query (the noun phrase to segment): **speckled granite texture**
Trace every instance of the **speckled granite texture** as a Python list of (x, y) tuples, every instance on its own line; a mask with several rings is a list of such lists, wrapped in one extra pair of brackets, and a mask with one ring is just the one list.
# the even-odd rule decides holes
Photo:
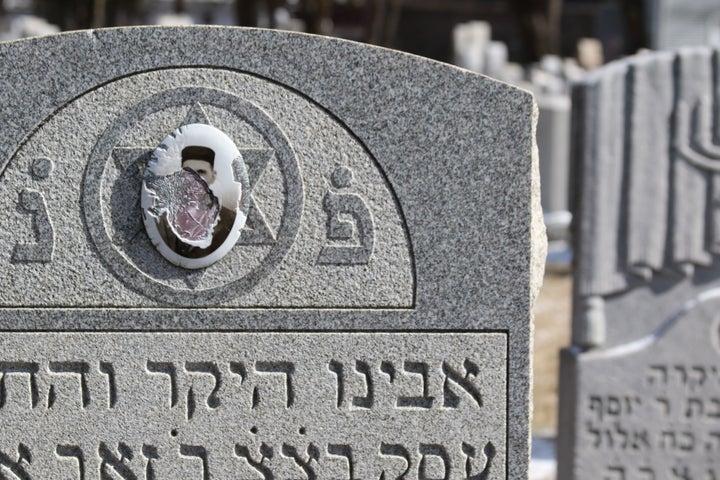
[[(328, 38), (259, 30), (198, 27), (194, 28), (132, 28), (70, 33), (0, 45), (0, 207), (5, 213), (0, 231), (0, 330), (1, 418), (0, 471), (44, 479), (57, 467), (66, 477), (84, 467), (90, 478), (111, 473), (123, 478), (232, 478), (240, 474), (277, 478), (312, 474), (324, 478), (394, 478), (407, 469), (409, 478), (527, 478), (529, 439), (531, 309), (541, 281), (545, 242), (539, 202), (534, 103), (529, 93), (450, 66), (401, 53)], [(243, 157), (249, 190), (247, 221), (237, 245), (216, 264), (192, 271), (173, 266), (150, 244), (141, 217), (140, 188), (149, 153), (175, 128), (192, 122), (213, 125), (231, 138)], [(263, 408), (263, 395), (286, 401)]]

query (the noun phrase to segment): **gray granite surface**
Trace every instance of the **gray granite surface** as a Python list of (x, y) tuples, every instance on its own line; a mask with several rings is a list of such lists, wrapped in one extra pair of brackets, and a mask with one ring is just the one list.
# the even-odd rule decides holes
[(599, 68), (574, 90), (574, 109), (577, 204), (575, 250), (577, 264), (573, 300), (573, 345), (562, 354), (558, 469), (560, 480), (596, 478), (621, 479), (720, 479), (720, 325), (717, 312), (720, 283), (720, 217), (718, 213), (720, 158), (720, 52), (705, 48), (694, 48), (671, 52), (647, 53)]
[[(57, 467), (69, 477), (85, 464), (88, 478), (118, 474), (119, 478), (231, 478), (257, 461), (256, 476), (283, 478), (325, 468), (317, 478), (378, 478), (383, 467), (387, 478), (399, 476), (405, 468), (417, 478), (527, 478), (529, 439), (531, 309), (541, 282), (545, 240), (539, 203), (539, 178), (534, 133), (536, 110), (531, 94), (466, 71), (410, 55), (322, 37), (259, 30), (201, 27), (193, 28), (134, 28), (79, 32), (0, 45), (0, 204), (5, 212), (0, 231), (0, 330), (0, 417), (6, 427), (0, 437), (0, 471), (21, 478), (47, 478)], [(234, 249), (207, 268), (188, 270), (170, 264), (152, 245), (143, 226), (140, 195), (143, 172), (151, 152), (177, 127), (193, 123), (212, 125), (231, 138), (240, 151), (247, 176), (247, 222)], [(276, 398), (295, 390), (297, 402), (261, 411), (262, 385)], [(386, 464), (369, 459), (388, 454)]]

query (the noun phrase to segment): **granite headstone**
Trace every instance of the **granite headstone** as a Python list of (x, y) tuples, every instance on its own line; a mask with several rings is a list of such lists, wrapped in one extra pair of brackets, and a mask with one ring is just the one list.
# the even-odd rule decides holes
[(260, 30), (202, 27), (156, 27), (77, 32), (0, 45), (0, 138), (2, 227), (0, 231), (0, 475), (20, 479), (438, 478), (519, 479), (528, 475), (531, 309), (541, 280), (544, 242), (534, 138), (535, 103), (529, 93), (447, 65), (396, 52), (328, 38)]
[(613, 480), (690, 479), (708, 480), (720, 478), (720, 212), (720, 52), (705, 48), (643, 54), (599, 68), (574, 89), (574, 153), (576, 160), (575, 242), (576, 266), (573, 313), (573, 346), (562, 353), (558, 475), (560, 480), (600, 478)]

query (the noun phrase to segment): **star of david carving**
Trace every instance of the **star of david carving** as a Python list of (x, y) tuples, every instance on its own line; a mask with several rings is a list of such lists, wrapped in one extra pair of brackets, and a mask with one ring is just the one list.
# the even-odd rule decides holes
[[(238, 241), (238, 245), (272, 245), (276, 240), (275, 236), (268, 225), (265, 216), (253, 197), (252, 192), (267, 166), (269, 161), (273, 154), (273, 149), (245, 148), (238, 146), (240, 152), (247, 169), (250, 191), (250, 201), (247, 220)], [(151, 152), (157, 147), (135, 146), (129, 147), (119, 147), (112, 150), (112, 157), (117, 168), (126, 175), (136, 178), (138, 182), (142, 181), (144, 170)], [(196, 123), (212, 125), (204, 109), (200, 103), (195, 103), (189, 110), (184, 119), (178, 126)], [(126, 242), (133, 244), (144, 230), (144, 226), (141, 217), (137, 215), (138, 220), (134, 229), (126, 238)], [(140, 197), (138, 192), (137, 200), (131, 209), (135, 212), (140, 212)]]

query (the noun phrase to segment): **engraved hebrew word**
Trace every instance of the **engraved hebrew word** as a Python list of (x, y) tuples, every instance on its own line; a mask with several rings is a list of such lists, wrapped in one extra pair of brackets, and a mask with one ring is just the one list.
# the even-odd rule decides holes
[(678, 385), (690, 387), (692, 389), (698, 388), (707, 385), (716, 386), (720, 386), (720, 367), (713, 365), (693, 365), (689, 366), (685, 365), (650, 365), (646, 374), (646, 383), (650, 386), (656, 386), (661, 387), (669, 385)]
[(587, 421), (585, 431), (593, 438), (592, 445), (596, 448), (602, 448), (637, 451), (644, 451), (652, 449), (652, 444), (653, 440), (651, 434), (648, 429), (641, 428), (637, 429), (622, 426), (621, 422), (615, 422), (610, 426), (600, 426), (595, 424), (591, 421)]
[(642, 405), (642, 398), (635, 396), (615, 396), (611, 395), (605, 396), (592, 395), (590, 399), (589, 407), (590, 411), (594, 412), (597, 420), (602, 421), (608, 417), (616, 418), (622, 416), (626, 416), (633, 415)]
[[(46, 408), (50, 409), (56, 406), (59, 390), (67, 395), (73, 395), (77, 392), (77, 405), (83, 409), (88, 408), (92, 401), (91, 391), (88, 384), (88, 376), (93, 374), (102, 376), (107, 384), (107, 409), (115, 408), (118, 398), (114, 368), (111, 363), (99, 362), (97, 373), (93, 371), (91, 364), (82, 361), (74, 362), (62, 362), (52, 361), (48, 362), (46, 371), (41, 369), (37, 362), (0, 362), (0, 410), (6, 406), (9, 390), (7, 383), (8, 376), (27, 375), (29, 391), (30, 407), (35, 409), (40, 403), (40, 393), (38, 388), (37, 375), (46, 376), (47, 392)], [(62, 377), (77, 378), (75, 385), (65, 380), (61, 380)]]
[[(335, 193), (331, 191), (323, 197), (323, 208), (327, 215), (326, 232), (327, 240), (335, 243), (322, 247), (317, 264), (340, 265), (354, 265), (367, 264), (372, 256), (375, 238), (375, 228), (373, 218), (365, 201), (358, 194), (342, 193)], [(353, 171), (346, 167), (338, 167), (331, 176), (331, 184), (335, 189), (342, 190), (352, 187)]]
[(701, 418), (720, 420), (720, 397), (707, 399), (699, 398), (686, 398), (685, 417), (689, 419)]
[[(354, 377), (362, 379), (364, 395), (352, 397), (351, 407), (368, 409), (373, 407), (376, 401), (375, 390), (377, 381), (383, 380), (391, 384), (398, 384), (401, 375), (408, 378), (405, 384), (411, 384), (410, 377), (417, 386), (414, 392), (400, 392), (396, 397), (394, 404), (395, 408), (409, 408), (430, 409), (434, 407), (441, 408), (459, 408), (462, 399), (478, 407), (482, 406), (482, 395), (479, 388), (471, 378), (478, 375), (479, 367), (467, 358), (462, 365), (466, 373), (462, 374), (445, 362), (435, 367), (424, 362), (404, 361), (399, 369), (390, 361), (381, 361), (377, 369), (373, 369), (367, 361), (357, 360), (354, 366)], [(338, 409), (346, 407), (346, 394), (349, 384), (355, 380), (346, 374), (346, 366), (341, 362), (332, 359), (328, 364), (328, 370), (336, 376), (336, 405)], [(443, 403), (435, 402), (436, 397), (430, 394), (431, 375), (443, 375), (442, 392)]]
[(256, 361), (250, 370), (251, 376), (243, 362), (229, 362), (226, 366), (217, 364), (213, 362), (184, 362), (181, 369), (171, 362), (163, 362), (147, 360), (146, 365), (146, 373), (155, 376), (167, 376), (168, 394), (168, 408), (174, 408), (178, 406), (180, 397), (178, 386), (178, 372), (183, 372), (188, 377), (203, 376), (212, 378), (213, 385), (207, 393), (199, 393), (194, 385), (189, 386), (185, 397), (186, 420), (191, 420), (196, 412), (198, 402), (202, 402), (211, 410), (215, 410), (222, 405), (220, 394), (223, 384), (223, 375), (221, 370), (226, 368), (232, 376), (239, 377), (239, 384), (245, 390), (250, 391), (250, 408), (254, 409), (260, 404), (263, 390), (262, 384), (271, 379), (281, 380), (284, 388), (283, 406), (288, 409), (294, 405), (296, 396), (293, 378), (295, 371), (295, 366), (292, 362), (276, 361)]
[[(126, 463), (134, 458), (133, 450), (127, 444), (120, 442), (117, 447), (117, 455), (104, 443), (100, 443), (98, 450), (100, 479), (114, 480), (118, 476), (127, 480), (140, 478)], [(84, 453), (78, 445), (57, 445), (55, 452), (59, 459), (73, 459), (77, 466), (78, 480), (86, 480), (86, 468), (87, 460)], [(142, 455), (146, 460), (145, 475), (144, 480), (156, 480), (153, 462), (160, 459), (157, 448), (151, 445), (143, 444), (141, 449)]]
[[(34, 458), (30, 448), (21, 443), (17, 446), (17, 453), (7, 453), (0, 450), (0, 480), (9, 473), (20, 479), (30, 479), (32, 462), (44, 464), (44, 460), (52, 460), (51, 465), (62, 463), (71, 465), (79, 480), (98, 478), (102, 480), (158, 480), (158, 466), (188, 462), (182, 469), (193, 473), (187, 478), (207, 480), (213, 478), (211, 458), (220, 459), (219, 463), (228, 465), (228, 459), (236, 472), (247, 474), (253, 472), (265, 480), (288, 478), (304, 478), (310, 479), (326, 478), (327, 472), (332, 470), (348, 480), (359, 480), (355, 473), (358, 466), (383, 466), (379, 477), (388, 480), (399, 478), (412, 479), (411, 472), (417, 472), (417, 480), (461, 478), (468, 480), (489, 480), (496, 454), (495, 446), (490, 442), (478, 445), (461, 442), (449, 444), (428, 443), (404, 444), (381, 443), (370, 449), (354, 449), (351, 444), (310, 444), (296, 445), (286, 442), (273, 446), (263, 442), (259, 446), (236, 443), (215, 445), (211, 448), (204, 445), (180, 443), (169, 455), (161, 456), (157, 446), (147, 443), (128, 444), (122, 441), (99, 442), (96, 450), (86, 453), (80, 445), (58, 444), (48, 451), (36, 448), (35, 454), (55, 455), (50, 458)], [(364, 457), (358, 452), (366, 452)]]
[[(73, 362), (62, 362), (50, 361), (47, 368), (48, 376), (54, 379), (49, 387), (47, 397), (47, 409), (54, 408), (57, 400), (58, 390), (61, 386), (69, 385), (65, 382), (57, 383), (58, 377), (68, 377), (77, 376), (78, 388), (73, 390), (73, 386), (70, 391), (77, 391), (79, 395), (79, 406), (83, 409), (88, 408), (92, 401), (91, 391), (88, 385), (88, 376), (94, 373), (89, 363), (81, 361)], [(107, 385), (107, 408), (111, 409), (116, 407), (117, 399), (117, 390), (114, 367), (111, 363), (105, 362), (99, 362), (98, 367), (98, 374), (104, 377)]]
[[(381, 443), (377, 449), (377, 458), (357, 458), (352, 446), (347, 444), (327, 444), (325, 449), (313, 443), (301, 448), (284, 442), (277, 448), (262, 442), (259, 448), (240, 444), (234, 446), (234, 454), (242, 463), (243, 467), (249, 467), (267, 480), (274, 480), (287, 467), (282, 460), (291, 461), (299, 478), (315, 479), (323, 478), (323, 474), (330, 465), (337, 466), (341, 460), (348, 480), (358, 480), (355, 474), (356, 466), (360, 463), (367, 465), (383, 464), (383, 469), (379, 478), (388, 480), (400, 478), (410, 479), (409, 474), (415, 468), (418, 473), (418, 479), (431, 480), (433, 473), (443, 472), (442, 476), (444, 480), (451, 478), (463, 478), (467, 480), (489, 480), (496, 453), (495, 447), (490, 441), (479, 448), (463, 442), (452, 446), (430, 443), (421, 443), (416, 446), (386, 443)], [(462, 453), (465, 459), (460, 463), (454, 461), (450, 448)]]

